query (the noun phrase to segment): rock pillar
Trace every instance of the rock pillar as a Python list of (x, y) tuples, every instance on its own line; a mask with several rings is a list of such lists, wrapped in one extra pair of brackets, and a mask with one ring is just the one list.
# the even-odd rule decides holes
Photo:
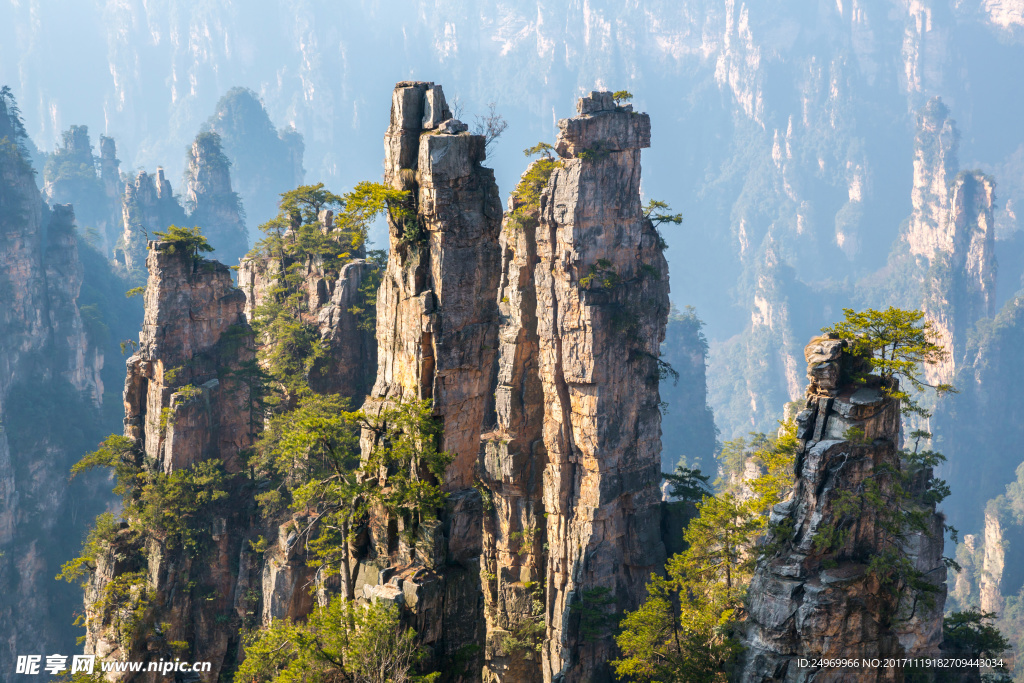
[[(850, 500), (858, 500), (869, 480), (876, 482), (883, 496), (891, 490), (893, 473), (903, 470), (899, 446), (901, 426), (899, 402), (882, 392), (881, 379), (870, 375), (865, 385), (851, 381), (852, 372), (863, 369), (863, 360), (846, 353), (844, 341), (826, 336), (813, 339), (805, 350), (810, 381), (805, 407), (796, 417), (800, 442), (796, 457), (796, 480), (791, 496), (773, 509), (771, 520), (790, 532), (778, 539), (779, 549), (759, 563), (749, 588), (749, 612), (741, 640), (745, 648), (736, 680), (748, 683), (775, 681), (902, 681), (898, 668), (816, 669), (798, 666), (797, 659), (924, 657), (939, 655), (946, 574), (943, 558), (942, 515), (927, 507), (928, 533), (910, 535), (901, 546), (905, 557), (937, 590), (930, 605), (879, 581), (879, 575), (869, 571), (869, 560), (893, 548), (893, 537), (879, 525), (879, 509), (860, 504), (855, 514), (848, 511)], [(932, 474), (927, 467), (915, 473), (906, 489), (913, 495), (923, 493)], [(839, 532), (830, 543), (821, 534)]]
[[(611, 613), (638, 606), (651, 572), (662, 567), (666, 554), (660, 538), (660, 468), (659, 355), (669, 309), (667, 268), (657, 231), (643, 213), (640, 196), (640, 154), (650, 141), (650, 117), (616, 105), (609, 92), (596, 92), (578, 102), (578, 116), (560, 121), (556, 149), (559, 159), (540, 200), (540, 218), (536, 233), (537, 264), (535, 271), (539, 371), (544, 401), (543, 442), (547, 460), (543, 477), (543, 502), (546, 520), (547, 564), (545, 575), (547, 634), (542, 655), (544, 681), (589, 682), (612, 680), (607, 662), (615, 653)], [(582, 630), (582, 615), (599, 626)]]
[[(482, 499), (473, 486), (485, 407), (493, 389), (490, 383), (497, 344), (497, 291), (501, 265), (498, 237), (502, 212), (492, 170), (480, 166), (485, 157), (485, 137), (468, 133), (466, 125), (452, 119), (440, 86), (423, 82), (401, 82), (394, 89), (390, 124), (385, 137), (385, 181), (392, 187), (410, 192), (407, 217), (389, 216), (389, 259), (378, 294), (377, 313), (378, 372), (364, 411), (374, 415), (389, 403), (432, 398), (434, 415), (443, 423), (440, 447), (455, 456), (441, 483), (449, 496), (441, 527), (420, 530), (413, 548), (394, 528), (367, 550), (368, 558), (355, 571), (357, 595), (401, 589), (422, 642), (431, 647), (438, 663), (462, 660), (483, 645), (484, 624), (479, 581), (479, 558), (481, 550)], [(364, 431), (363, 452), (373, 447), (372, 434)], [(472, 664), (465, 670), (479, 672), (479, 664)]]

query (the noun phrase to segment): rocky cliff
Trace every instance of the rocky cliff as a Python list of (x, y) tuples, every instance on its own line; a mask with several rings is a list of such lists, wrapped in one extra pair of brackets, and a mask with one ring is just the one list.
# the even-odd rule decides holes
[[(137, 450), (142, 468), (151, 473), (152, 495), (161, 490), (178, 492), (157, 504), (170, 519), (150, 516), (147, 528), (124, 527), (99, 559), (86, 592), (86, 651), (108, 659), (148, 660), (183, 655), (180, 644), (186, 642), (189, 658), (213, 662), (213, 681), (223, 666), (237, 657), (238, 630), (247, 609), (254, 568), (242, 540), (250, 525), (247, 494), (235, 474), (242, 470), (241, 451), (253, 443), (248, 387), (236, 372), (254, 357), (251, 332), (243, 314), (245, 295), (234, 287), (228, 267), (192, 256), (170, 242), (149, 242), (145, 318), (137, 352), (128, 359), (124, 395), (124, 432)], [(133, 620), (125, 619), (119, 609), (135, 610)], [(153, 681), (149, 674), (125, 680)]]
[(919, 113), (915, 148), (912, 200), (913, 212), (902, 236), (911, 255), (920, 258), (923, 304), (928, 317), (934, 323), (949, 357), (946, 361), (927, 368), (926, 375), (931, 382), (951, 381), (966, 349), (968, 336), (977, 321), (994, 316), (996, 280), (994, 202), (994, 180), (979, 171), (960, 172), (958, 159), (959, 133), (947, 107), (935, 97)]
[[(482, 503), (480, 494), (472, 488), (486, 403), (491, 393), (491, 369), (497, 350), (497, 292), (501, 264), (498, 237), (502, 212), (492, 171), (480, 165), (485, 158), (484, 137), (466, 132), (466, 125), (452, 118), (440, 86), (423, 82), (405, 82), (397, 84), (392, 97), (391, 122), (385, 137), (385, 181), (394, 188), (410, 192), (408, 216), (401, 220), (389, 217), (390, 253), (377, 298), (378, 377), (362, 410), (374, 415), (390, 403), (432, 398), (434, 415), (443, 424), (439, 446), (455, 456), (441, 483), (448, 495), (442, 526), (421, 529), (414, 548), (393, 524), (367, 548), (355, 576), (357, 597), (386, 577), (371, 566), (386, 567), (414, 615), (413, 621), (422, 641), (431, 647), (435, 664), (459, 658), (472, 662), (484, 636), (480, 574)], [(373, 446), (371, 432), (363, 431), (364, 454)], [(466, 670), (480, 671), (477, 664)]]
[[(337, 272), (327, 272), (320, 259), (310, 256), (299, 262), (292, 256), (281, 258), (254, 252), (241, 260), (238, 272), (238, 285), (246, 295), (245, 314), (251, 321), (286, 271), (301, 275), (302, 320), (317, 328), (328, 353), (316, 361), (307, 378), (311, 389), (321, 394), (340, 394), (353, 401), (355, 408), (367, 396), (375, 379), (377, 367), (377, 349), (372, 326), (353, 309), (364, 304), (360, 287), (371, 286), (381, 267), (375, 260), (366, 258), (365, 248), (361, 246), (354, 250), (352, 259)], [(332, 230), (332, 211), (324, 210), (320, 217), (322, 231)]]
[(217, 134), (221, 139), (224, 152), (234, 168), (234, 186), (242, 200), (248, 215), (253, 243), (259, 236), (255, 228), (275, 215), (279, 195), (301, 185), (304, 177), (303, 161), (304, 145), (302, 136), (293, 127), (276, 130), (259, 96), (250, 89), (238, 87), (231, 89), (220, 98), (213, 114), (203, 125), (203, 131)]
[(541, 197), (535, 276), (540, 375), (544, 406), (543, 440), (547, 458), (543, 479), (548, 555), (545, 574), (547, 634), (542, 654), (545, 681), (610, 681), (606, 662), (614, 651), (610, 631), (600, 628), (585, 634), (580, 624), (583, 614), (635, 608), (643, 595), (646, 578), (664, 562), (664, 551), (659, 534), (660, 467), (659, 356), (669, 307), (667, 270), (658, 233), (642, 212), (640, 198), (640, 150), (650, 145), (649, 116), (616, 105), (609, 92), (596, 92), (578, 101), (578, 116), (560, 121), (555, 148), (560, 159)]
[[(194, 258), (167, 242), (150, 242), (147, 263), (149, 274), (145, 296), (146, 312), (137, 352), (128, 359), (125, 389), (125, 433), (166, 473), (215, 456), (223, 460), (229, 471), (238, 472), (237, 452), (250, 444), (245, 392), (221, 380), (228, 369), (253, 357), (246, 345), (249, 329), (244, 314), (245, 295), (233, 285), (228, 268), (217, 262)], [(195, 391), (181, 392), (182, 387), (192, 387)]]
[[(869, 377), (866, 385), (849, 381), (863, 361), (846, 353), (843, 340), (825, 336), (813, 339), (805, 349), (810, 383), (804, 408), (797, 417), (799, 446), (793, 493), (772, 511), (775, 547), (759, 563), (749, 589), (748, 617), (742, 635), (744, 650), (736, 679), (743, 682), (792, 681), (835, 681), (902, 680), (899, 670), (888, 668), (852, 671), (837, 669), (811, 670), (797, 666), (796, 659), (938, 655), (940, 645), (946, 571), (942, 558), (943, 517), (930, 506), (924, 506), (928, 530), (901, 539), (886, 531), (896, 505), (916, 506), (932, 475), (929, 468), (911, 471), (900, 456), (900, 404), (883, 393), (880, 378)], [(901, 556), (936, 591), (930, 600), (916, 599), (873, 562), (886, 556)], [(875, 492), (885, 501), (880, 507), (867, 504), (866, 492)], [(904, 499), (895, 494), (897, 484), (910, 496)]]
[(114, 258), (122, 267), (130, 279), (144, 281), (147, 256), (146, 247), (149, 239), (155, 232), (166, 230), (169, 225), (184, 225), (186, 216), (178, 198), (174, 196), (170, 182), (166, 179), (162, 168), (158, 168), (155, 175), (140, 170), (134, 180), (126, 183), (122, 200), (122, 232), (114, 250)]
[(74, 205), (78, 226), (86, 231), (104, 254), (109, 254), (121, 231), (121, 213), (120, 196), (122, 184), (119, 177), (115, 141), (111, 138), (100, 136), (100, 157), (94, 157), (87, 126), (71, 126), (62, 136), (62, 143), (48, 159), (44, 169), (43, 195), (51, 205), (57, 203)]
[(540, 196), (558, 161), (544, 158), (530, 165), (509, 201), (501, 230), (502, 270), (498, 294), (500, 318), (498, 356), (494, 398), (494, 428), (483, 435), (479, 470), (486, 492), (483, 531), (483, 585), (487, 626), (486, 662), (483, 675), (484, 681), (526, 681), (542, 679), (541, 659), (537, 648), (545, 635), (544, 580), (546, 572), (546, 527), (543, 497), (543, 475), (548, 459), (543, 437), (544, 399), (540, 371), (537, 298), (535, 271), (538, 265), (537, 235), (540, 213)]
[[(78, 518), (75, 497), (84, 496), (83, 513), (94, 512), (103, 497), (97, 490), (69, 489), (66, 471), (78, 456), (83, 434), (92, 435), (102, 392), (102, 350), (90, 341), (77, 303), (83, 283), (83, 268), (79, 257), (72, 206), (59, 205), (47, 209), (35, 184), (24, 145), (25, 134), (13, 100), (6, 89), (0, 92), (0, 291), (4, 302), (0, 314), (0, 558), (0, 678), (13, 678), (16, 655), (71, 650), (75, 638), (69, 622), (74, 596), (62, 587), (54, 587), (53, 578), (84, 526), (84, 518)], [(56, 613), (68, 618), (49, 619), (45, 616)]]
[(226, 264), (235, 264), (248, 252), (248, 241), (242, 208), (238, 195), (233, 191), (230, 173), (230, 162), (222, 149), (220, 137), (215, 133), (199, 133), (189, 150), (186, 173), (187, 185), (185, 202), (191, 224), (201, 226), (214, 251), (210, 256)]

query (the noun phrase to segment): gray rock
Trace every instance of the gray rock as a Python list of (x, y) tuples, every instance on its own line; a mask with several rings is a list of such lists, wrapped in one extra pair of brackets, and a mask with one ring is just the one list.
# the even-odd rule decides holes
[(423, 107), (423, 114), (420, 127), (424, 130), (430, 130), (436, 128), (444, 121), (450, 118), (451, 115), (444, 96), (441, 85), (434, 85), (426, 90), (424, 94)]
[[(872, 385), (827, 386), (817, 380), (852, 374), (841, 364), (861, 361), (841, 355), (842, 340), (815, 338), (804, 351), (809, 363), (808, 409), (797, 416), (800, 435), (806, 435), (813, 419), (814, 435), (803, 443), (797, 455), (799, 469), (790, 499), (772, 509), (772, 523), (790, 522), (795, 534), (782, 544), (776, 555), (760, 560), (748, 590), (749, 608), (741, 639), (744, 648), (733, 681), (750, 683), (854, 680), (839, 672), (795, 667), (794, 658), (893, 657), (937, 656), (940, 648), (944, 590), (933, 606), (918, 606), (912, 618), (890, 620), (886, 616), (894, 611), (910, 617), (910, 602), (900, 603), (896, 595), (878, 590), (877, 583), (853, 557), (879, 551), (886, 541), (874, 511), (865, 508), (840, 547), (822, 548), (814, 541), (818, 530), (847, 522), (836, 517), (835, 506), (841, 495), (860, 490), (879, 464), (901, 467), (897, 444), (900, 432), (899, 404)], [(946, 579), (942, 556), (942, 517), (931, 509), (929, 532), (911, 535), (904, 548), (911, 563), (938, 587)], [(896, 681), (892, 669), (859, 670), (856, 681)], [(849, 443), (844, 435), (853, 426), (862, 428), (869, 442)], [(914, 486), (926, 487), (929, 472)]]
[(456, 119), (446, 119), (438, 128), (439, 132), (451, 135), (455, 135), (460, 133), (467, 132), (469, 128), (468, 125)]

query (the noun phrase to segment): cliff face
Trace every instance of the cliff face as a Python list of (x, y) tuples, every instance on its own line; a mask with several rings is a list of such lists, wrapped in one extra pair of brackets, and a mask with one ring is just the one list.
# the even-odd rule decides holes
[[(353, 255), (357, 257), (349, 262), (336, 274), (326, 272), (318, 260), (311, 257), (302, 263), (297, 263), (290, 257), (285, 257), (283, 265), (279, 257), (249, 256), (241, 260), (238, 272), (238, 285), (246, 295), (245, 314), (250, 321), (286, 269), (298, 267), (303, 276), (301, 290), (305, 306), (302, 318), (317, 327), (321, 338), (327, 345), (328, 353), (314, 365), (308, 377), (310, 387), (316, 392), (326, 394), (341, 394), (353, 401), (355, 407), (367, 396), (375, 379), (377, 367), (377, 349), (373, 332), (359, 315), (352, 312), (353, 307), (361, 304), (360, 287), (377, 272), (379, 265), (365, 258), (364, 248), (360, 247)], [(329, 230), (333, 219), (328, 209), (321, 214), (322, 229)]]
[[(537, 297), (534, 273), (539, 261), (536, 242), (540, 210), (539, 196), (532, 202), (512, 194), (501, 230), (502, 267), (499, 293), (500, 326), (495, 397), (495, 427), (483, 436), (479, 472), (488, 493), (483, 530), (483, 584), (487, 630), (486, 662), (483, 677), (485, 681), (533, 681), (542, 679), (541, 661), (535, 646), (545, 634), (544, 583), (546, 568), (543, 474), (548, 458), (543, 438), (544, 398), (540, 374)], [(544, 160), (530, 164), (519, 187), (529, 183), (531, 175), (538, 174), (536, 183), (546, 182), (556, 162)], [(525, 191), (540, 194), (542, 188), (525, 186)]]
[(543, 439), (548, 459), (543, 479), (548, 555), (546, 574), (548, 632), (542, 655), (545, 680), (584, 681), (611, 680), (606, 664), (614, 649), (609, 631), (583, 636), (579, 624), (583, 610), (632, 609), (641, 601), (647, 576), (663, 564), (665, 551), (659, 534), (660, 429), (658, 359), (669, 307), (667, 270), (658, 234), (642, 213), (639, 193), (640, 150), (650, 145), (650, 118), (615, 104), (610, 93), (594, 93), (578, 102), (578, 116), (560, 121), (556, 150), (561, 159), (541, 197), (540, 219), (536, 234), (538, 263), (535, 269), (539, 347), (539, 369), (544, 401)]
[[(441, 526), (418, 530), (419, 540), (414, 548), (392, 528), (374, 540), (355, 574), (356, 596), (401, 591), (421, 640), (432, 648), (435, 663), (447, 662), (473, 645), (482, 646), (484, 633), (479, 572), (482, 501), (472, 486), (497, 343), (497, 290), (501, 264), (498, 238), (502, 212), (492, 171), (479, 165), (484, 159), (484, 137), (467, 133), (465, 125), (451, 118), (441, 87), (420, 81), (397, 84), (392, 99), (391, 122), (385, 137), (385, 181), (394, 188), (411, 192), (410, 208), (416, 216), (399, 223), (389, 218), (390, 255), (377, 298), (378, 377), (362, 410), (374, 415), (390, 401), (433, 399), (433, 411), (443, 426), (439, 446), (455, 456), (441, 483), (449, 495)], [(372, 433), (363, 431), (364, 454), (372, 447)], [(391, 586), (374, 586), (391, 576)], [(375, 567), (389, 567), (380, 575)]]
[[(146, 312), (138, 350), (129, 360), (125, 388), (125, 435), (134, 440), (166, 473), (215, 456), (223, 460), (229, 471), (238, 472), (237, 452), (249, 445), (249, 425), (244, 392), (219, 380), (227, 368), (253, 358), (243, 341), (249, 329), (243, 313), (245, 295), (233, 285), (228, 268), (214, 261), (196, 260), (170, 248), (170, 243), (151, 242), (147, 264), (150, 273), (145, 294)], [(178, 390), (190, 386), (200, 390), (201, 397), (188, 397)]]
[(191, 224), (203, 227), (205, 235), (214, 249), (210, 257), (228, 264), (236, 264), (248, 250), (248, 240), (240, 201), (237, 194), (233, 192), (228, 159), (222, 150), (220, 138), (216, 133), (201, 133), (195, 139), (188, 153), (186, 204)]
[[(198, 495), (212, 497), (222, 494), (229, 503), (213, 508), (212, 518), (179, 521), (210, 533), (208, 541), (186, 548), (169, 533), (148, 531), (140, 536), (123, 531), (100, 560), (86, 593), (87, 634), (85, 651), (110, 659), (146, 660), (175, 655), (173, 642), (188, 642), (191, 658), (213, 662), (213, 680), (223, 666), (237, 656), (238, 627), (248, 607), (246, 591), (254, 582), (254, 564), (241, 541), (249, 527), (247, 499), (231, 476), (241, 470), (240, 452), (253, 443), (247, 387), (235, 374), (244, 363), (253, 359), (251, 332), (244, 318), (245, 295), (233, 286), (228, 268), (216, 262), (195, 259), (166, 242), (149, 242), (145, 317), (138, 350), (128, 361), (124, 393), (125, 433), (144, 455), (145, 466), (165, 475), (178, 476), (203, 463), (222, 462), (227, 490), (219, 492), (215, 477)], [(136, 576), (145, 605), (138, 627), (126, 628), (124, 619), (111, 613), (109, 605), (125, 584)], [(123, 680), (151, 681), (152, 673)]]
[(996, 265), (995, 261), (994, 180), (980, 172), (958, 172), (959, 133), (947, 107), (936, 97), (919, 114), (914, 158), (913, 212), (903, 238), (911, 255), (921, 259), (924, 309), (935, 325), (944, 346), (950, 353), (946, 361), (925, 369), (929, 381), (951, 381), (966, 349), (968, 335), (977, 321), (995, 314)]
[[(94, 422), (102, 388), (98, 375), (103, 353), (89, 342), (77, 303), (84, 276), (73, 228), (74, 214), (71, 206), (46, 207), (35, 184), (32, 169), (22, 148), (25, 132), (6, 92), (0, 95), (0, 292), (4, 302), (0, 312), (0, 554), (0, 678), (13, 678), (17, 654), (68, 650), (73, 647), (74, 633), (66, 619), (45, 619), (51, 613), (63, 614), (65, 606), (73, 603), (73, 596), (52, 582), (69, 544), (83, 527), (71, 515), (66, 471), (82, 447), (73, 434)], [(59, 411), (51, 403), (60, 401)]]
[[(1024, 585), (1024, 573), (1018, 570), (1024, 556), (1019, 554), (1024, 534), (1018, 510), (1022, 496), (1021, 458), (1016, 445), (1024, 436), (1024, 403), (1017, 399), (1014, 389), (1024, 367), (1019, 351), (1019, 340), (1024, 328), (1024, 297), (1019, 293), (1008, 302), (994, 319), (980, 324), (954, 380), (960, 392), (953, 400), (941, 402), (932, 420), (938, 449), (950, 455), (947, 474), (954, 492), (947, 505), (951, 523), (960, 529), (972, 532), (970, 543), (966, 535), (957, 553), (957, 561), (969, 568), (958, 576), (956, 590), (952, 592), (958, 610), (980, 605), (986, 610), (1000, 612), (1005, 598), (1016, 595)], [(1007, 475), (1016, 471), (1016, 479)], [(987, 425), (1000, 425), (997, 430)]]
[(147, 259), (146, 246), (149, 238), (154, 232), (166, 230), (169, 225), (184, 225), (186, 213), (173, 193), (170, 182), (166, 179), (162, 168), (158, 168), (154, 176), (140, 170), (134, 181), (129, 181), (125, 186), (122, 203), (122, 233), (114, 251), (115, 260), (122, 266), (131, 279), (142, 280)]
[(103, 254), (109, 254), (120, 233), (121, 224), (120, 181), (114, 140), (104, 136), (100, 137), (101, 157), (93, 157), (91, 140), (86, 126), (71, 126), (62, 136), (62, 144), (48, 159), (44, 169), (44, 181), (43, 194), (49, 204), (65, 203), (74, 204), (77, 221), (81, 228), (95, 232), (95, 240)]
[[(844, 353), (842, 340), (819, 336), (805, 348), (810, 384), (804, 409), (798, 416), (797, 478), (791, 496), (772, 511), (772, 522), (790, 527), (777, 551), (760, 561), (749, 589), (749, 613), (742, 639), (745, 647), (737, 680), (747, 682), (808, 680), (825, 681), (849, 680), (850, 673), (839, 670), (810, 671), (795, 664), (797, 658), (916, 656), (939, 654), (946, 571), (942, 559), (942, 516), (927, 507), (929, 533), (912, 535), (902, 547), (908, 560), (928, 582), (940, 589), (931, 605), (917, 602), (915, 612), (909, 612), (911, 601), (882, 585), (876, 575), (868, 571), (867, 561), (893, 547), (879, 523), (884, 510), (862, 505), (854, 517), (843, 511), (844, 500), (859, 494), (872, 479), (886, 496), (893, 483), (885, 471), (901, 471), (899, 403), (883, 395), (876, 378), (865, 385), (843, 383), (859, 360)], [(857, 680), (901, 680), (896, 670), (883, 668), (857, 672)], [(926, 468), (916, 473), (909, 488), (912, 496), (921, 493), (932, 475)], [(824, 543), (818, 534), (833, 529), (844, 532), (834, 542)], [(851, 430), (862, 430), (863, 436), (851, 437)], [(910, 615), (909, 621), (894, 618)]]

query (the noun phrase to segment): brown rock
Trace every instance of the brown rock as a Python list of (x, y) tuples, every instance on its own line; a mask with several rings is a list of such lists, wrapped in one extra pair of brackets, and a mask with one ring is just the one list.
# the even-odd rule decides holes
[[(168, 474), (208, 459), (220, 459), (230, 474), (242, 470), (241, 451), (252, 444), (253, 424), (248, 408), (248, 387), (232, 373), (254, 357), (252, 334), (243, 314), (245, 295), (233, 285), (229, 269), (218, 262), (191, 257), (166, 242), (150, 242), (147, 262), (149, 273), (145, 297), (145, 315), (138, 351), (128, 360), (125, 390), (125, 435), (135, 441), (154, 468)], [(157, 534), (146, 536), (144, 549), (128, 539), (113, 544), (111, 558), (125, 558), (101, 562), (86, 592), (86, 611), (90, 616), (86, 638), (86, 653), (144, 661), (169, 655), (168, 641), (190, 642), (194, 660), (211, 661), (215, 679), (228, 658), (237, 656), (239, 622), (217, 618), (233, 613), (242, 618), (253, 607), (245, 594), (256, 582), (257, 568), (242, 545), (248, 531), (243, 519), (249, 501), (246, 492), (229, 487), (228, 516), (211, 519), (212, 539), (202, 558), (168, 547)], [(110, 580), (139, 569), (145, 570), (150, 603), (146, 618), (153, 624), (166, 624), (157, 636), (144, 642), (122, 637), (114, 624), (97, 618), (97, 602)], [(189, 581), (213, 591), (206, 596), (186, 586)], [(122, 679), (148, 683), (154, 679), (151, 673)], [(272, 589), (286, 582), (269, 580)], [(271, 609), (278, 605), (268, 598)]]
[(532, 681), (542, 679), (540, 657), (529, 648), (513, 650), (503, 645), (509, 635), (544, 620), (543, 610), (534, 610), (534, 601), (543, 601), (543, 580), (546, 562), (544, 549), (546, 532), (543, 501), (543, 474), (547, 459), (543, 438), (544, 400), (540, 375), (534, 271), (538, 263), (536, 233), (539, 223), (539, 206), (527, 212), (513, 194), (501, 231), (502, 269), (498, 303), (501, 319), (495, 395), (496, 428), (484, 436), (481, 450), (480, 477), (488, 492), (489, 504), (485, 509), (483, 547), (484, 593), (488, 633), (483, 676), (485, 681)]
[(230, 471), (239, 471), (238, 451), (248, 446), (251, 439), (245, 386), (235, 382), (222, 382), (218, 376), (222, 366), (232, 366), (252, 359), (251, 332), (243, 314), (245, 295), (234, 286), (228, 268), (214, 261), (194, 260), (182, 253), (172, 253), (167, 242), (151, 242), (148, 260), (150, 274), (145, 293), (145, 316), (138, 351), (129, 359), (125, 393), (125, 431), (165, 472), (213, 457), (221, 458)]
[[(542, 656), (544, 680), (579, 681), (612, 680), (607, 662), (615, 652), (611, 632), (587, 642), (580, 633), (574, 612), (601, 590), (618, 610), (635, 608), (642, 598), (647, 577), (663, 564), (665, 551), (660, 538), (660, 422), (657, 360), (669, 310), (667, 268), (654, 227), (642, 214), (640, 198), (640, 148), (649, 142), (649, 117), (609, 105), (607, 94), (596, 93), (580, 104), (581, 115), (561, 123), (556, 149), (563, 158), (541, 196), (540, 224), (536, 233), (538, 264), (535, 269), (539, 347), (539, 367), (544, 399), (543, 437), (548, 459), (544, 475), (544, 508), (548, 512), (546, 536), (549, 549), (546, 569), (548, 630)], [(567, 158), (588, 150), (582, 158)]]
[[(470, 645), (483, 646), (484, 622), (480, 602), (479, 566), (482, 502), (472, 486), (497, 343), (497, 314), (496, 297), (501, 263), (498, 243), (501, 209), (492, 171), (479, 165), (485, 159), (483, 137), (466, 133), (425, 133), (422, 125), (447, 112), (442, 92), (431, 83), (406, 82), (397, 84), (392, 99), (391, 123), (385, 137), (385, 181), (393, 187), (410, 191), (415, 218), (403, 224), (389, 219), (390, 258), (378, 293), (377, 323), (378, 367), (376, 381), (363, 409), (373, 415), (390, 402), (432, 398), (434, 414), (442, 421), (441, 447), (456, 456), (440, 484), (450, 494), (441, 527), (413, 532), (421, 541), (411, 548), (395, 536), (398, 528), (379, 519), (371, 524), (372, 544), (366, 551), (399, 573), (408, 570), (403, 592), (416, 597), (411, 618), (422, 642), (430, 646), (440, 663)], [(371, 432), (363, 432), (364, 453), (373, 447)], [(436, 566), (442, 546), (448, 563)], [(442, 124), (437, 127), (453, 132), (459, 128)]]
[[(363, 258), (362, 250), (358, 250), (355, 259), (344, 265), (339, 273), (327, 273), (319, 262), (311, 258), (301, 265), (304, 276), (303, 294), (306, 304), (303, 319), (318, 329), (322, 340), (328, 344), (329, 353), (311, 371), (309, 381), (314, 391), (326, 394), (340, 394), (352, 400), (354, 406), (358, 406), (370, 390), (376, 371), (376, 347), (373, 331), (362, 326), (359, 318), (349, 310), (359, 303), (359, 288), (374, 267)], [(238, 272), (238, 284), (245, 294), (245, 315), (250, 320), (280, 276), (281, 259), (261, 256), (249, 256), (241, 261)], [(332, 219), (327, 213), (320, 217), (326, 230)], [(285, 268), (295, 265), (291, 259), (285, 259)]]

